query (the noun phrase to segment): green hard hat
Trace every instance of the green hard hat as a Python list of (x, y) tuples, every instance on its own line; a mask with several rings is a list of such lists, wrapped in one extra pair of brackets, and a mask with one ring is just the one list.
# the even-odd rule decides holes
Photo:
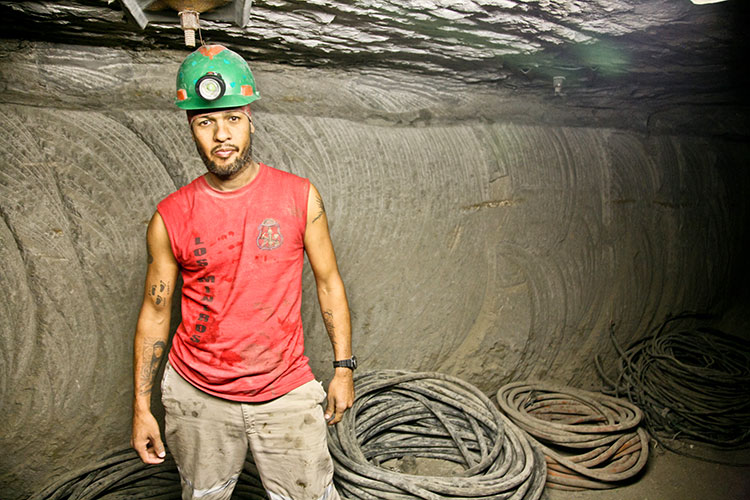
[(175, 103), (180, 109), (189, 110), (238, 107), (246, 105), (260, 98), (253, 75), (247, 63), (241, 56), (221, 45), (204, 45), (186, 57), (179, 69), (176, 84), (176, 94)]

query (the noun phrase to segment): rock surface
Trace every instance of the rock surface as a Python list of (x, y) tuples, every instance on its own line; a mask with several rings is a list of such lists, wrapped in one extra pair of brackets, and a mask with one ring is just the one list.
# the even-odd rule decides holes
[[(330, 1), (253, 0), (248, 25), (240, 28), (227, 19), (211, 19), (211, 13), (204, 14), (201, 33), (205, 41), (227, 44), (254, 63), (267, 62), (359, 72), (387, 79), (395, 69), (457, 82), (483, 84), (493, 91), (525, 98), (545, 99), (554, 96), (553, 77), (565, 77), (559, 99), (569, 113), (607, 114), (611, 111), (639, 108), (638, 119), (648, 120), (650, 126), (671, 126), (690, 133), (747, 135), (747, 101), (742, 71), (748, 46), (745, 24), (748, 9), (746, 2), (732, 1), (709, 5), (694, 5), (688, 0), (595, 0), (376, 0)], [(151, 49), (184, 49), (183, 34), (174, 10), (155, 12), (163, 18), (140, 29), (120, 3), (108, 0), (9, 1), (0, 5), (0, 15), (6, 22), (1, 36), (9, 39), (130, 48), (141, 52)], [(690, 116), (707, 116), (708, 122), (675, 116), (674, 106), (689, 107)], [(638, 125), (635, 121), (618, 126)]]

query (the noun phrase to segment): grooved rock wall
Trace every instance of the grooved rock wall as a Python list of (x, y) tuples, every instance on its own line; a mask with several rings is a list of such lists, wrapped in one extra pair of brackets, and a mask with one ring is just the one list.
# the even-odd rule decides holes
[[(269, 84), (256, 110), (255, 158), (313, 180), (326, 201), (334, 241), (352, 309), (355, 351), (364, 367), (442, 371), (462, 377), (490, 393), (512, 378), (539, 377), (586, 387), (595, 386), (594, 355), (615, 360), (607, 326), (615, 320), (621, 344), (636, 339), (671, 312), (727, 309), (737, 274), (745, 270), (739, 250), (745, 231), (744, 177), (738, 167), (747, 156), (747, 147), (694, 137), (652, 136), (610, 128), (537, 125), (504, 120), (502, 108), (488, 110), (493, 120), (435, 120), (444, 102), (431, 100), (430, 81), (409, 80), (379, 108), (370, 87), (357, 78), (344, 79), (333, 113), (290, 97), (309, 84), (311, 93), (327, 93), (292, 69), (269, 66), (257, 77)], [(49, 62), (43, 49), (35, 49), (36, 57), (24, 67), (0, 63), (6, 92), (0, 115), (0, 270), (5, 299), (0, 306), (0, 417), (5, 425), (0, 437), (0, 490), (17, 499), (36, 491), (59, 475), (127, 444), (129, 438), (132, 339), (145, 273), (145, 227), (159, 199), (203, 172), (183, 115), (152, 96), (169, 96), (172, 77), (144, 85), (138, 60), (116, 52), (119, 84), (107, 83), (108, 71), (95, 64), (86, 70), (99, 79), (81, 79), (75, 64)], [(323, 380), (330, 375), (330, 349), (318, 311), (310, 269), (304, 275), (303, 317), (314, 371)], [(460, 115), (476, 104), (469, 86), (450, 105)], [(60, 73), (58, 88), (43, 79), (50, 64)], [(101, 81), (98, 93), (75, 90), (92, 81)], [(172, 70), (181, 58), (162, 52), (161, 56)], [(405, 124), (403, 117), (420, 115), (434, 118)]]

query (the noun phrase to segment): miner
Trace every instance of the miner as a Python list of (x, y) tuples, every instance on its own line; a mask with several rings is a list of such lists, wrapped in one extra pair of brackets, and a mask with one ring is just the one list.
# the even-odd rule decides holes
[[(255, 161), (252, 154), (254, 127), (250, 104), (260, 98), (251, 69), (241, 56), (221, 45), (205, 45), (185, 58), (177, 77), (176, 106), (185, 110), (192, 135), (207, 172), (160, 201), (147, 229), (148, 263), (144, 297), (135, 333), (134, 360), (135, 390), (131, 444), (146, 464), (160, 464), (166, 455), (159, 428), (150, 408), (151, 392), (168, 343), (171, 304), (179, 272), (182, 277), (182, 319), (174, 335), (161, 382), (162, 401), (165, 411), (165, 439), (181, 473), (182, 499), (229, 499), (250, 450), (270, 500), (317, 500), (340, 498), (332, 482), (333, 468), (326, 441), (326, 424), (335, 425), (354, 401), (353, 374), (357, 359), (352, 355), (350, 315), (344, 285), (339, 273), (322, 196), (309, 180)], [(333, 348), (334, 375), (326, 393), (313, 374), (305, 355), (301, 311), (301, 279), (305, 252), (314, 275), (322, 317)], [(327, 399), (325, 412), (319, 403)]]

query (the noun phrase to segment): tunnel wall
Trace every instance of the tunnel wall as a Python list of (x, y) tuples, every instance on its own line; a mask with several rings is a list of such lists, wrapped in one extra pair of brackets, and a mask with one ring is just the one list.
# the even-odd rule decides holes
[[(743, 166), (747, 147), (728, 141), (595, 127), (524, 123), (498, 112), (489, 119), (440, 120), (444, 106), (413, 79), (387, 99), (372, 92), (372, 79), (349, 79), (326, 113), (320, 101), (307, 107), (300, 95), (299, 69), (264, 67), (268, 91), (255, 109), (254, 157), (265, 163), (312, 179), (326, 202), (334, 243), (351, 304), (355, 351), (364, 369), (391, 368), (446, 372), (466, 379), (490, 394), (507, 381), (535, 377), (591, 388), (599, 387), (592, 359), (599, 354), (609, 365), (616, 357), (608, 327), (614, 322), (617, 341), (624, 345), (642, 336), (669, 314), (686, 310), (722, 312), (733, 306), (745, 268), (740, 246), (746, 233)], [(0, 251), (5, 299), (0, 306), (1, 391), (0, 488), (11, 498), (21, 498), (60, 476), (129, 443), (132, 340), (145, 274), (145, 229), (157, 201), (203, 172), (183, 115), (167, 105), (171, 81), (145, 84), (133, 76), (142, 73), (171, 74), (181, 58), (170, 53), (158, 54), (164, 63), (140, 62), (137, 56), (100, 52), (98, 62), (82, 64), (84, 49), (33, 46), (31, 62), (18, 63), (17, 54), (0, 59), (5, 96), (0, 121)], [(307, 267), (303, 277), (303, 311), (308, 353), (318, 378), (329, 378), (331, 351), (317, 307), (312, 275)], [(481, 99), (468, 93), (451, 104), (457, 115), (467, 114)], [(304, 96), (331, 92), (314, 87)], [(55, 85), (44, 78), (56, 73)]]

